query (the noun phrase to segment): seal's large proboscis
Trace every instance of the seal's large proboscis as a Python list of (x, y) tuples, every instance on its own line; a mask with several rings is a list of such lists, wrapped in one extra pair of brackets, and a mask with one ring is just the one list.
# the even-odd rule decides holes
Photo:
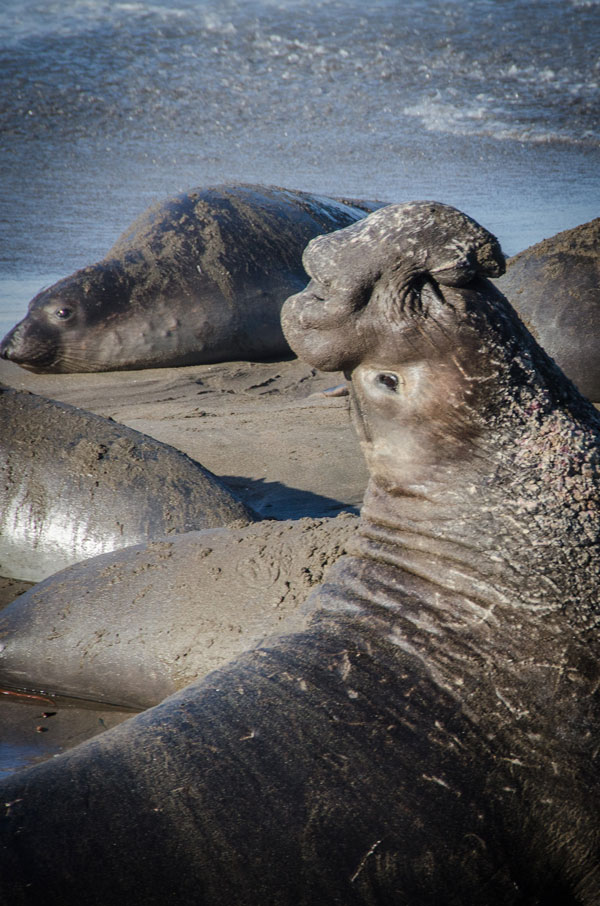
[(179, 451), (148, 436), (90, 412), (36, 395), (0, 386), (0, 574), (37, 582), (73, 563), (112, 550), (175, 533), (253, 521), (254, 516), (216, 476)]
[[(304, 254), (305, 269), (313, 278), (306, 291), (286, 301), (281, 315), (284, 332), (297, 354), (303, 358), (305, 348), (309, 349), (308, 361), (324, 370), (349, 370), (377, 349), (384, 349), (389, 335), (393, 349), (396, 336), (393, 326), (420, 331), (419, 319), (411, 320), (413, 297), (408, 290), (432, 277), (440, 284), (448, 286), (468, 285), (476, 275), (499, 276), (504, 270), (504, 260), (497, 240), (470, 218), (453, 208), (434, 204), (410, 203), (390, 206), (379, 218), (370, 216), (355, 229), (340, 230), (324, 243), (321, 236), (311, 242)], [(335, 280), (335, 295), (328, 292)]]
[(311, 598), (315, 613), (307, 629), (250, 651), (162, 704), (58, 758), (17, 775), (0, 787), (5, 805), (0, 880), (4, 904), (253, 904), (393, 904), (467, 906), (595, 906), (600, 901), (598, 752), (600, 661), (597, 642), (599, 553), (600, 422), (595, 411), (534, 341), (500, 293), (480, 274), (500, 271), (502, 256), (491, 236), (445, 206), (426, 202), (373, 215), (362, 231), (351, 228), (309, 248), (305, 260), (313, 279), (305, 293), (286, 303), (285, 326), (297, 351), (320, 367), (349, 370), (358, 426), (371, 475), (360, 523), (349, 554), (339, 559)]
[(311, 237), (346, 226), (382, 205), (378, 202), (338, 199), (270, 186), (223, 185), (194, 189), (161, 202), (143, 213), (122, 235), (104, 259), (41, 291), (30, 303), (26, 317), (0, 343), (0, 355), (30, 370), (41, 372), (89, 372), (179, 366), (241, 359), (262, 360), (291, 354), (280, 327), (280, 308), (288, 295), (301, 289), (308, 281), (302, 267), (302, 251)]

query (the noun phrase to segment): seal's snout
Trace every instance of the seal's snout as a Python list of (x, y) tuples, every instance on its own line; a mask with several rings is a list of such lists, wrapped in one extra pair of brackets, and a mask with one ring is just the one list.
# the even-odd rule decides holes
[(0, 357), (13, 362), (30, 370), (39, 370), (49, 367), (56, 359), (56, 348), (51, 334), (32, 324), (26, 317), (11, 329), (2, 340), (0, 344)]
[(410, 320), (427, 309), (420, 298), (429, 282), (458, 289), (466, 287), (481, 277), (497, 277), (504, 272), (505, 259), (497, 239), (474, 220), (451, 206), (427, 201), (386, 206), (344, 229), (315, 238), (304, 251), (304, 265), (312, 280), (303, 292), (289, 298), (284, 304), (281, 315), (283, 330), (290, 346), (299, 357), (323, 370), (351, 370), (379, 349), (415, 326)]
[(13, 359), (15, 352), (15, 347), (14, 338), (18, 325), (12, 328), (5, 336), (0, 343), (0, 357), (6, 359)]

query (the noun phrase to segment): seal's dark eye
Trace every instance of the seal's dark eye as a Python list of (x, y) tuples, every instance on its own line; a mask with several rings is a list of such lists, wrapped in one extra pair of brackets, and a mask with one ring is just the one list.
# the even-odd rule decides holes
[(379, 385), (384, 387), (388, 390), (394, 392), (398, 391), (399, 381), (397, 375), (390, 373), (378, 373), (376, 380)]
[(56, 317), (60, 319), (65, 320), (71, 317), (72, 313), (71, 309), (67, 307), (62, 307), (64, 308), (56, 309), (54, 313)]

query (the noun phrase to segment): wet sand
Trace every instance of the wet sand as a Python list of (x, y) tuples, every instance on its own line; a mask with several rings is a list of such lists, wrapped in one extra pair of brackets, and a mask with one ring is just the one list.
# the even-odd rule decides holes
[[(344, 383), (342, 374), (324, 374), (294, 359), (283, 362), (259, 363), (239, 362), (142, 371), (63, 375), (36, 375), (28, 372), (11, 363), (0, 359), (0, 383), (74, 405), (98, 413), (176, 447), (215, 473), (262, 518), (295, 519), (305, 516), (333, 516), (342, 511), (358, 512), (368, 476), (350, 418), (348, 397), (323, 392)], [(57, 699), (42, 700), (22, 698), (0, 691), (0, 775), (50, 757), (127, 718), (130, 712)], [(4, 606), (32, 585), (12, 579), (0, 579), (0, 606)], [(41, 715), (56, 711), (49, 719)]]
[[(23, 768), (46, 760), (116, 725), (131, 716), (135, 712), (91, 705), (41, 696), (37, 699), (20, 697), (0, 691), (0, 778)], [(49, 790), (49, 805), (51, 795)]]

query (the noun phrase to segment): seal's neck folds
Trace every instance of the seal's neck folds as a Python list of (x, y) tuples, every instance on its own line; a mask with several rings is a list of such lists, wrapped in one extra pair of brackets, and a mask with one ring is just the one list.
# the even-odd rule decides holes
[(357, 427), (371, 474), (355, 553), (426, 583), (468, 610), (479, 607), (536, 612), (540, 615), (562, 612), (583, 628), (597, 623), (596, 591), (600, 574), (600, 421), (592, 405), (582, 398), (526, 331), (502, 296), (488, 289), (483, 293), (462, 293), (466, 310), (461, 313), (460, 340), (451, 354), (438, 343), (436, 356), (391, 367), (376, 361), (359, 366), (352, 375)]

